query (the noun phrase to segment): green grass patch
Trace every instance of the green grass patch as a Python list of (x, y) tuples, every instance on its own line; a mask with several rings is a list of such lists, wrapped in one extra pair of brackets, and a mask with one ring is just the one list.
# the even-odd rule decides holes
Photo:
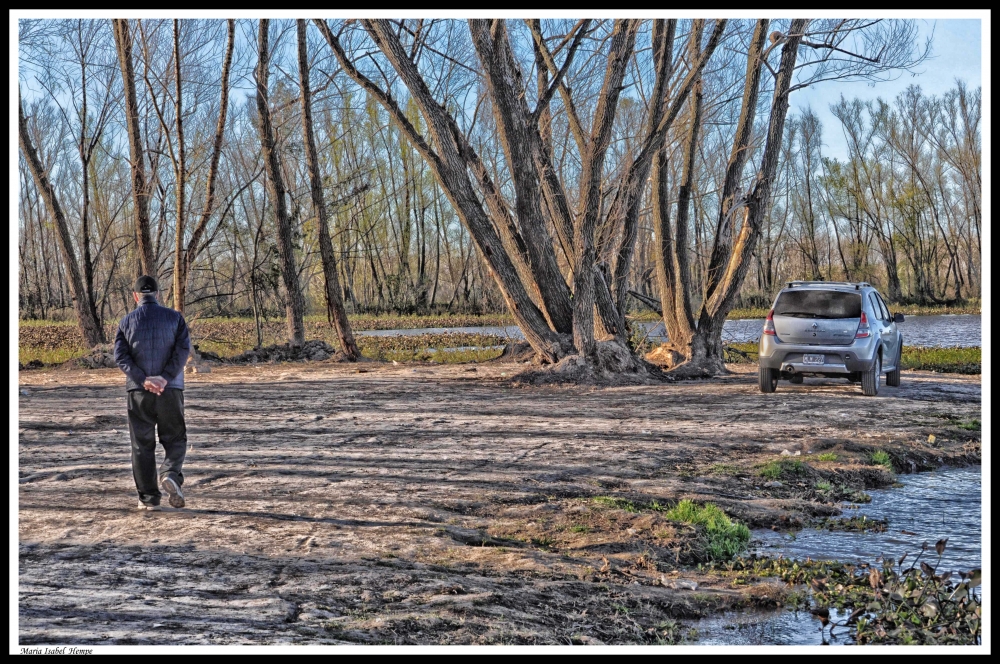
[(594, 504), (614, 509), (619, 509), (636, 514), (642, 510), (634, 502), (626, 499), (610, 496), (599, 496), (592, 499)]
[(668, 508), (655, 501), (647, 503), (639, 501), (635, 501), (613, 496), (598, 496), (591, 499), (592, 504), (614, 509), (620, 509), (627, 512), (634, 513), (645, 511), (665, 512)]
[(740, 471), (738, 467), (732, 464), (716, 463), (709, 467), (709, 473), (714, 475), (729, 476), (737, 475)]
[(964, 348), (960, 347), (928, 348), (918, 347), (908, 347), (904, 345), (902, 359), (902, 369), (934, 371), (944, 373), (975, 374), (981, 374), (981, 347)]
[(968, 422), (962, 422), (956, 425), (960, 428), (970, 431), (981, 431), (981, 425), (980, 420), (974, 419)]
[(757, 467), (757, 472), (758, 476), (771, 480), (776, 480), (782, 477), (793, 476), (802, 476), (805, 472), (805, 466), (802, 461), (795, 459), (782, 459), (778, 460), (774, 460)]
[(591, 530), (589, 526), (583, 525), (573, 525), (569, 530), (574, 533), (587, 533)]
[(757, 342), (746, 342), (744, 343), (728, 343), (723, 345), (724, 360), (726, 363), (739, 364), (756, 364), (759, 358)]
[(46, 365), (55, 364), (59, 364), (88, 354), (88, 349), (80, 347), (70, 347), (49, 349), (40, 347), (19, 347), (19, 363), (26, 364), (36, 359)]
[(683, 500), (664, 514), (667, 519), (697, 526), (703, 529), (705, 541), (704, 552), (707, 558), (714, 561), (730, 560), (744, 551), (750, 540), (750, 531), (746, 525), (733, 521), (716, 505), (708, 503), (700, 507), (689, 500)]
[(885, 450), (877, 450), (869, 454), (869, 459), (872, 464), (885, 467), (891, 471), (893, 470), (893, 466), (891, 457)]
[(835, 461), (840, 457), (835, 453), (829, 452), (817, 455), (816, 460), (823, 462), (831, 462)]
[(820, 481), (815, 484), (815, 488), (820, 491), (829, 491), (833, 488), (831, 482)]

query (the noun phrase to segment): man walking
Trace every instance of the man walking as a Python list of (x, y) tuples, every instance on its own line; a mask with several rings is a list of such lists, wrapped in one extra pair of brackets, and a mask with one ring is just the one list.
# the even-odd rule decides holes
[[(176, 508), (184, 507), (185, 501), (181, 488), (183, 481), (182, 467), (187, 448), (186, 429), (184, 420), (183, 369), (190, 353), (190, 336), (184, 317), (180, 312), (162, 306), (157, 302), (158, 284), (152, 276), (140, 276), (135, 283), (133, 295), (138, 307), (122, 319), (116, 335), (114, 349), (115, 361), (126, 376), (128, 423), (131, 442), (131, 462), (141, 510), (160, 510), (161, 488), (169, 497), (169, 504)], [(165, 452), (165, 458), (159, 469), (159, 488), (155, 460), (156, 433)]]

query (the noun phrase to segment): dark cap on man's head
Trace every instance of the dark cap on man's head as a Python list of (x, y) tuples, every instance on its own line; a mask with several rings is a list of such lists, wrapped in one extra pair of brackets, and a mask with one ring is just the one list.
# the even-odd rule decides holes
[(155, 279), (151, 276), (143, 275), (136, 280), (133, 290), (137, 293), (153, 293), (158, 291), (158, 285)]

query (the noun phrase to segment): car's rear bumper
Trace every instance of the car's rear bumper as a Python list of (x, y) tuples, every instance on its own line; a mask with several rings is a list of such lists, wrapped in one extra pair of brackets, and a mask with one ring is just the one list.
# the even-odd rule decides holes
[[(759, 363), (762, 368), (776, 369), (784, 373), (847, 374), (870, 370), (876, 356), (877, 342), (874, 338), (859, 340), (849, 346), (827, 346), (794, 344), (781, 342), (768, 335), (763, 335), (759, 345)], [(807, 364), (802, 360), (805, 354), (824, 355), (824, 364)]]

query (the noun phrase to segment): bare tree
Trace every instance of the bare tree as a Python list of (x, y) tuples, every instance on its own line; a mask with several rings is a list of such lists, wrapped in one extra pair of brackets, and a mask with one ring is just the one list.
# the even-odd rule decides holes
[(277, 247), (281, 263), (281, 270), (285, 291), (286, 325), (290, 346), (301, 347), (304, 343), (305, 332), (303, 318), (304, 306), (293, 249), (291, 219), (287, 209), (286, 194), (271, 117), (268, 86), (270, 59), (268, 32), (270, 23), (268, 19), (260, 19), (258, 29), (258, 63), (255, 73), (257, 118), (261, 150), (264, 160), (268, 191), (274, 208), (278, 239)]
[(74, 308), (81, 333), (89, 347), (105, 343), (104, 332), (86, 295), (86, 289), (81, 275), (68, 225), (54, 188), (48, 178), (47, 170), (41, 162), (29, 136), (27, 122), (19, 93), (19, 145), (27, 163), (37, 189), (40, 193), (56, 225), (58, 242), (66, 270), (69, 275), (69, 286)]
[(309, 78), (309, 65), (306, 40), (306, 21), (299, 18), (296, 22), (297, 34), (299, 74), (302, 105), (303, 134), (305, 147), (305, 156), (310, 184), (310, 191), (314, 212), (317, 216), (320, 252), (325, 280), (325, 289), (328, 317), (332, 319), (337, 331), (343, 351), (348, 359), (354, 361), (360, 358), (361, 354), (355, 342), (344, 304), (338, 276), (336, 261), (330, 237), (313, 127), (311, 92)]

